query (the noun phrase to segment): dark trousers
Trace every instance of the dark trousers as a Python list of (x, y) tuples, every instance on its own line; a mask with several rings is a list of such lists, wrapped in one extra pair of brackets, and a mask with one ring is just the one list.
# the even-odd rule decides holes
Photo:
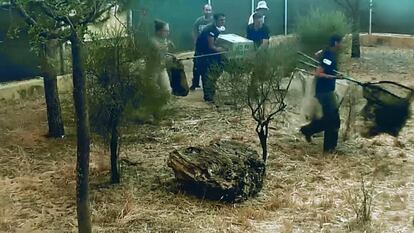
[(193, 61), (193, 74), (192, 83), (191, 87), (199, 87), (200, 85), (200, 79), (201, 75), (198, 68), (197, 62), (197, 58), (194, 58)]
[(216, 90), (216, 82), (223, 72), (224, 68), (222, 61), (220, 59), (204, 58), (202, 59), (198, 59), (197, 64), (197, 68), (199, 73), (200, 73), (203, 85), (204, 100), (207, 101), (213, 101), (214, 99), (215, 94)]
[(323, 148), (325, 152), (329, 152), (336, 148), (338, 139), (338, 135), (340, 126), (340, 118), (339, 114), (337, 101), (336, 96), (334, 92), (328, 92), (326, 93), (317, 93), (316, 97), (321, 105), (322, 106), (323, 116), (321, 119), (316, 119), (309, 123), (309, 124), (302, 127), (302, 132), (306, 135), (312, 136), (312, 135), (324, 131), (324, 144)]

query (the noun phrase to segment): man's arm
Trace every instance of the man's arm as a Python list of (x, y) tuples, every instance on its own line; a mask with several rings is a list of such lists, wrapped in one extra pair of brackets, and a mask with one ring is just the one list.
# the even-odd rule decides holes
[(170, 40), (168, 40), (168, 51), (171, 52), (175, 52), (176, 47), (174, 43), (175, 42), (173, 42)]
[(197, 38), (199, 34), (199, 19), (197, 19), (193, 25), (192, 35), (194, 44), (195, 46)]
[(213, 36), (209, 35), (208, 38), (208, 45), (210, 49), (216, 52), (224, 52), (225, 50), (224, 48), (216, 46), (215, 41)]
[(324, 67), (318, 66), (318, 67), (315, 72), (315, 76), (318, 78), (332, 79), (336, 79), (337, 77), (338, 76), (326, 74), (323, 68)]
[(263, 48), (267, 48), (269, 46), (270, 36), (270, 32), (267, 26), (265, 25), (264, 24), (265, 29), (264, 27), (264, 31), (265, 33), (264, 38), (262, 42), (262, 45), (259, 47)]

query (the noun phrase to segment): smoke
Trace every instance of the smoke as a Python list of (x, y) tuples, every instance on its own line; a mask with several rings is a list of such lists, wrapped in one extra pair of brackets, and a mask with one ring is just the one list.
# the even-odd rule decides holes
[(301, 115), (307, 120), (312, 121), (310, 120), (318, 119), (322, 118), (322, 108), (319, 102), (315, 97), (315, 81), (314, 77), (306, 75), (299, 73), (299, 77), (301, 84), (302, 100), (300, 106), (301, 111)]

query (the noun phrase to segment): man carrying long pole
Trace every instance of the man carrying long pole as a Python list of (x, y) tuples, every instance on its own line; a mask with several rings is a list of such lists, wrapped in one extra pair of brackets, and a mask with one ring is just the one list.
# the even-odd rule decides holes
[(324, 131), (324, 143), (323, 148), (324, 152), (333, 153), (337, 145), (339, 128), (340, 128), (340, 119), (337, 100), (335, 95), (336, 79), (338, 78), (336, 74), (337, 66), (337, 53), (341, 45), (342, 37), (335, 35), (329, 39), (329, 47), (322, 51), (320, 58), (320, 66), (317, 68), (315, 77), (316, 79), (316, 88), (315, 95), (322, 107), (323, 115), (321, 119), (315, 119), (307, 125), (303, 126), (300, 130), (308, 142), (311, 142), (312, 135)]
[(201, 33), (197, 39), (196, 44), (196, 52), (195, 52), (197, 56), (204, 55), (211, 55), (209, 56), (200, 57), (196, 59), (196, 68), (200, 74), (202, 78), (203, 85), (204, 99), (207, 102), (213, 102), (215, 93), (215, 82), (217, 78), (221, 75), (223, 68), (223, 62), (220, 53), (225, 51), (224, 49), (216, 45), (216, 41), (219, 35), (224, 29), (225, 22), (226, 18), (225, 15), (220, 13), (214, 15), (214, 23), (206, 27)]

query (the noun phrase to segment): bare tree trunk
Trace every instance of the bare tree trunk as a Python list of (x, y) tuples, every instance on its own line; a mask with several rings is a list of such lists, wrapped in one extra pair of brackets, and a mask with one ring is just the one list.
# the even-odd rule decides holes
[(44, 88), (46, 104), (47, 108), (48, 128), (48, 137), (57, 138), (61, 138), (64, 134), (64, 126), (62, 118), (60, 102), (58, 91), (57, 82), (57, 74), (52, 66), (49, 62), (46, 52), (46, 44), (41, 49), (40, 53), (41, 55), (41, 68), (44, 84)]
[(64, 75), (65, 73), (64, 55), (64, 43), (65, 42), (61, 41), (59, 43), (59, 59), (60, 71), (60, 75)]
[(351, 57), (354, 58), (360, 58), (361, 54), (360, 47), (360, 1), (357, 1), (353, 2), (354, 7), (350, 7), (354, 10), (351, 12), (352, 16), (352, 44)]
[(268, 156), (268, 147), (267, 143), (268, 135), (268, 125), (267, 123), (263, 123), (258, 125), (256, 131), (259, 137), (260, 142), (262, 149), (262, 157), (264, 162), (266, 163)]
[(360, 47), (360, 32), (359, 21), (359, 17), (355, 17), (354, 20), (352, 27), (352, 44), (351, 57), (354, 58), (360, 58), (361, 54)]
[(118, 131), (116, 125), (114, 125), (112, 129), (111, 136), (110, 148), (111, 154), (111, 182), (115, 184), (116, 183), (120, 183), (120, 176), (118, 166), (118, 156), (119, 140), (119, 136)]
[(90, 127), (87, 107), (86, 92), (86, 87), (84, 70), (84, 66), (81, 41), (76, 32), (72, 32), (71, 39), (73, 75), (73, 88), (74, 86), (73, 94), (76, 113), (77, 131), (77, 206), (78, 228), (79, 233), (91, 233), (92, 231), (89, 204), (89, 164), (90, 142)]

